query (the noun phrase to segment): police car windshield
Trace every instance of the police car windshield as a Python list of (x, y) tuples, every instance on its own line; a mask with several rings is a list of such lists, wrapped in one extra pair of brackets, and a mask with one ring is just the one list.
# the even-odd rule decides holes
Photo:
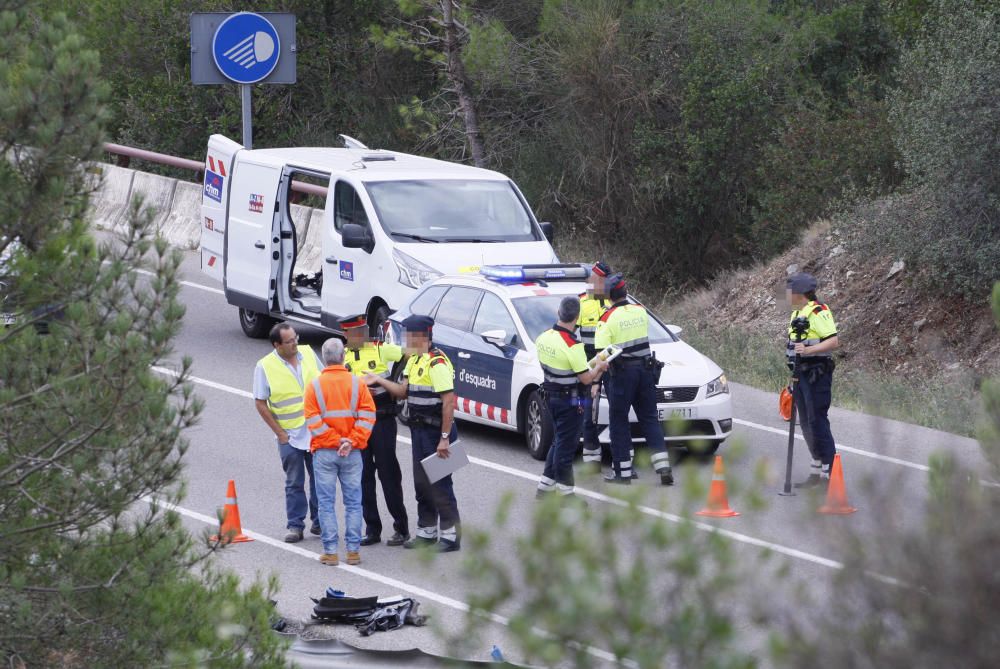
[(524, 204), (509, 181), (459, 180), (425, 180), (421, 181), (384, 181), (367, 183), (366, 187), (382, 226), (387, 233), (401, 241), (410, 241), (416, 236), (422, 240), (438, 242), (528, 242), (541, 240)]
[[(543, 332), (551, 327), (556, 322), (556, 314), (560, 302), (565, 295), (546, 295), (544, 296), (531, 296), (513, 299), (512, 302), (528, 334), (529, 338), (533, 341)], [(649, 321), (649, 342), (654, 343), (672, 342), (676, 340), (657, 318), (651, 317)]]

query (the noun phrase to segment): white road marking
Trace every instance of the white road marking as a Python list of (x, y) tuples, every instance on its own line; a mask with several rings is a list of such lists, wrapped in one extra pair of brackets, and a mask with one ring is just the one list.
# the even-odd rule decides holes
[[(254, 399), (251, 392), (246, 391), (195, 376), (187, 376), (188, 380), (194, 383), (202, 385), (250, 399)], [(151, 369), (160, 374), (176, 378), (180, 377), (180, 373), (174, 370), (160, 366), (152, 366)]]
[[(178, 283), (185, 286), (221, 295), (225, 294), (223, 290), (216, 288), (184, 280), (180, 280)], [(142, 269), (135, 269), (134, 271), (140, 274), (151, 276), (157, 276), (154, 272)]]
[[(467, 603), (360, 567), (341, 563), (335, 567), (345, 571), (382, 584), (391, 588), (408, 592), (424, 599), (435, 602), (464, 613), (469, 612), (471, 608)], [(310, 559), (318, 561), (321, 554), (302, 547), (284, 542), (246, 528), (240, 528), (247, 537), (278, 549)], [(167, 502), (146, 495), (144, 501), (178, 513), (211, 526), (217, 527), (219, 522), (218, 518), (204, 514)], [(606, 661), (617, 662), (616, 657), (611, 653), (594, 647), (584, 646), (589, 655)], [(496, 614), (483, 611), (475, 611), (477, 615), (502, 625), (509, 626), (509, 618)], [(626, 659), (621, 662), (624, 666), (633, 667), (634, 663)], [(534, 628), (535, 633), (547, 634), (542, 630)]]

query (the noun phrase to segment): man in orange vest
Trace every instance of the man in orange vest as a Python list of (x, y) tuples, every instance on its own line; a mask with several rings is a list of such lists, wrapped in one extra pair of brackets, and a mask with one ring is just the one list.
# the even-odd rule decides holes
[(339, 537), (335, 504), (337, 483), (339, 479), (345, 510), (345, 538), (348, 565), (361, 564), (359, 551), (362, 527), (362, 489), (361, 485), (363, 462), (360, 450), (366, 449), (376, 418), (375, 405), (368, 387), (344, 367), (344, 345), (339, 339), (331, 338), (322, 346), (322, 357), (326, 368), (305, 390), (305, 418), (310, 432), (323, 551), (320, 562), (327, 565), (337, 565), (339, 561)]

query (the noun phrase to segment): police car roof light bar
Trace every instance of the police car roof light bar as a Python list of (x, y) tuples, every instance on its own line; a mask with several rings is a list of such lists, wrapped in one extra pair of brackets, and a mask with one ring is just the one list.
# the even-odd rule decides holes
[(495, 265), (483, 266), (480, 270), (480, 274), (490, 280), (506, 283), (513, 283), (531, 281), (547, 281), (560, 280), (575, 281), (586, 280), (588, 275), (588, 269), (584, 266), (576, 264), (532, 264), (530, 265)]

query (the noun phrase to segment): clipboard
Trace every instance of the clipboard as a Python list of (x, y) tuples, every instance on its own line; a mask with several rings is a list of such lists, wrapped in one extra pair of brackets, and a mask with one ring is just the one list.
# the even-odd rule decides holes
[(432, 484), (453, 473), (459, 469), (469, 464), (469, 459), (464, 445), (459, 439), (450, 444), (450, 457), (441, 459), (436, 452), (424, 458), (420, 461), (429, 479)]
[(598, 359), (602, 359), (608, 362), (610, 362), (622, 353), (622, 349), (614, 345), (610, 345), (596, 354), (594, 358), (588, 361), (588, 366), (593, 369)]

